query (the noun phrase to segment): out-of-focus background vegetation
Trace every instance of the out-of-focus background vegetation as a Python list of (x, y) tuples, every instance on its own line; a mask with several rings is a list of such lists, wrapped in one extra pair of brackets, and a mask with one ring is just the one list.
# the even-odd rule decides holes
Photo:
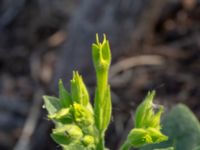
[(95, 41), (95, 33), (106, 33), (111, 45), (112, 53), (112, 62), (110, 74), (110, 82), (112, 91), (113, 113), (113, 119), (107, 133), (106, 144), (109, 148), (115, 150), (124, 139), (127, 133), (133, 124), (133, 117), (136, 106), (140, 103), (148, 90), (155, 89), (157, 92), (156, 103), (162, 103), (168, 111), (171, 107), (177, 103), (186, 103), (200, 120), (200, 26), (200, 0), (82, 0), (0, 0), (0, 150), (59, 150), (60, 148), (51, 140), (49, 135), (53, 124), (47, 120), (46, 111), (42, 109), (42, 94), (57, 95), (57, 83), (59, 78), (62, 78), (65, 82), (66, 87), (69, 87), (69, 81), (72, 75), (72, 70), (79, 70), (83, 77), (91, 94), (91, 100), (93, 97), (95, 84), (94, 71), (91, 59), (91, 43)]

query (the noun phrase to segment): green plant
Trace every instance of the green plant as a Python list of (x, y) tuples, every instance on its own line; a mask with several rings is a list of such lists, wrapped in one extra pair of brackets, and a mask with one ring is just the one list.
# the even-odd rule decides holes
[(141, 147), (147, 144), (158, 143), (165, 141), (168, 139), (167, 136), (163, 135), (160, 131), (161, 128), (160, 123), (161, 114), (163, 111), (163, 107), (161, 106), (154, 106), (157, 107), (157, 112), (154, 112), (153, 107), (153, 103), (152, 103), (155, 93), (155, 91), (151, 91), (153, 92), (149, 92), (145, 99), (138, 107), (136, 111), (135, 118), (134, 123), (135, 121), (135, 128), (134, 128), (129, 132), (128, 137), (124, 144), (122, 146), (120, 150), (127, 150), (131, 147)]
[(162, 132), (168, 136), (169, 137), (168, 141), (163, 142), (158, 144), (154, 144), (145, 146), (139, 150), (150, 150), (155, 149), (172, 146), (177, 150), (200, 150), (200, 125), (198, 120), (194, 114), (192, 112), (186, 105), (182, 104), (179, 104), (175, 106), (163, 117), (162, 121), (162, 125), (163, 127)]
[[(112, 106), (111, 101), (110, 87), (108, 83), (108, 74), (111, 61), (111, 55), (109, 43), (105, 35), (104, 35), (102, 44), (99, 40), (98, 35), (96, 35), (96, 43), (92, 44), (92, 49), (93, 61), (96, 73), (97, 80), (97, 84), (94, 101), (94, 107), (90, 102), (90, 98), (88, 92), (81, 76), (75, 70), (73, 73), (73, 77), (71, 81), (71, 88), (69, 92), (65, 89), (61, 80), (59, 82), (59, 97), (44, 96), (44, 105), (48, 112), (48, 118), (54, 121), (55, 127), (52, 131), (51, 136), (55, 142), (62, 146), (63, 150), (105, 150), (104, 138), (106, 130), (110, 122)], [(160, 118), (163, 111), (163, 107), (158, 105), (153, 105), (153, 99), (155, 94), (155, 90), (151, 92), (149, 92), (144, 101), (137, 107), (134, 123), (135, 121), (135, 127), (130, 131), (126, 140), (122, 146), (121, 146), (120, 150), (127, 150), (133, 147), (141, 147), (147, 144), (159, 143), (168, 139), (165, 135), (161, 133)]]

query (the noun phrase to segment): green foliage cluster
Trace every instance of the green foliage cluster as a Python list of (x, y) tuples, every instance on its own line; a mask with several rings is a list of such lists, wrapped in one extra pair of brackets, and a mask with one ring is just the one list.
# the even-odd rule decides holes
[(71, 81), (71, 88), (69, 92), (65, 89), (61, 80), (59, 82), (59, 98), (54, 97), (50, 96), (44, 96), (45, 107), (49, 113), (48, 118), (52, 120), (55, 124), (55, 129), (53, 129), (51, 136), (54, 140), (56, 142), (63, 147), (64, 150), (74, 150), (78, 149), (93, 150), (101, 150), (105, 149), (104, 140), (105, 132), (109, 124), (111, 116), (111, 102), (110, 87), (108, 83), (108, 73), (111, 61), (111, 57), (109, 43), (104, 34), (103, 42), (101, 44), (99, 41), (98, 34), (96, 37), (96, 43), (93, 44), (92, 47), (93, 62), (95, 67), (97, 78), (97, 86), (95, 94), (94, 103), (94, 108), (90, 102), (90, 98), (86, 87), (81, 76), (75, 70), (73, 73), (73, 77)]
[(155, 106), (157, 110), (155, 113), (153, 106), (153, 100), (155, 93), (155, 91), (151, 91), (153, 92), (149, 92), (144, 100), (138, 107), (135, 114), (135, 118), (134, 122), (135, 124), (135, 128), (132, 129), (128, 135), (128, 137), (125, 143), (122, 145), (121, 150), (127, 150), (131, 147), (141, 147), (147, 144), (158, 143), (165, 141), (169, 138), (160, 132), (161, 128), (160, 122), (161, 114), (163, 111), (163, 107), (157, 105)]
[[(92, 51), (93, 61), (96, 73), (97, 84), (96, 88), (94, 101), (94, 105), (91, 104), (89, 95), (86, 87), (81, 76), (75, 70), (73, 73), (73, 77), (71, 81), (71, 87), (70, 92), (65, 89), (61, 80), (59, 82), (59, 97), (48, 96), (44, 96), (44, 105), (48, 112), (48, 118), (54, 121), (55, 127), (52, 131), (51, 136), (55, 142), (62, 146), (63, 150), (106, 150), (104, 142), (105, 133), (110, 121), (112, 108), (111, 99), (110, 87), (108, 83), (108, 74), (111, 61), (111, 55), (109, 43), (104, 34), (103, 39), (101, 43), (97, 34), (96, 36), (96, 43), (92, 44)], [(137, 148), (150, 144), (159, 143), (168, 139), (168, 137), (161, 132), (160, 118), (163, 111), (163, 106), (153, 104), (153, 100), (155, 95), (155, 91), (151, 91), (153, 92), (149, 92), (143, 102), (138, 106), (134, 120), (135, 126), (129, 133), (124, 143), (120, 148), (120, 150), (128, 150), (132, 148), (132, 147)], [(170, 147), (171, 148), (161, 149), (159, 150), (174, 150)]]
[(55, 129), (53, 129), (51, 136), (54, 140), (56, 142), (61, 145), (64, 149), (68, 150), (73, 149), (85, 149), (83, 148), (91, 149), (95, 149), (96, 138), (97, 134), (97, 130), (95, 126), (93, 118), (94, 114), (92, 107), (89, 101), (89, 95), (84, 84), (81, 76), (76, 72), (73, 73), (73, 78), (71, 81), (71, 94), (65, 89), (61, 80), (59, 82), (59, 98), (54, 97), (50, 96), (44, 96), (45, 106), (49, 114), (48, 118), (54, 121), (55, 125)]
[(182, 104), (178, 104), (178, 105), (173, 107), (171, 111), (164, 116), (162, 123), (163, 127), (162, 132), (166, 134), (169, 138), (169, 140), (161, 143), (159, 144), (144, 146), (146, 147), (141, 148), (141, 150), (151, 150), (157, 148), (162, 148), (166, 147), (173, 146), (175, 150), (200, 150), (200, 126), (199, 122), (195, 116), (187, 106)]

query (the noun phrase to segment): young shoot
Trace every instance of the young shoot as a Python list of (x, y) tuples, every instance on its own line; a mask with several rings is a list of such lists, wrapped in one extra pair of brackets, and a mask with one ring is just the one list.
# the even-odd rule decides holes
[[(105, 143), (105, 133), (109, 125), (111, 116), (112, 107), (110, 87), (108, 83), (109, 70), (111, 62), (111, 53), (109, 43), (104, 33), (102, 42), (100, 42), (98, 34), (96, 34), (96, 42), (92, 44), (92, 52), (93, 62), (96, 74), (96, 80), (97, 82), (94, 100), (94, 107), (90, 101), (90, 97), (88, 91), (82, 78), (77, 71), (74, 70), (72, 80), (70, 81), (71, 87), (69, 92), (64, 87), (62, 80), (60, 80), (58, 85), (59, 89), (59, 97), (48, 96), (44, 96), (44, 105), (48, 113), (48, 118), (54, 122), (55, 126), (51, 134), (52, 139), (64, 149), (62, 150), (106, 150)], [(147, 144), (159, 143), (168, 139), (161, 131), (160, 118), (163, 111), (163, 107), (159, 106), (155, 112), (153, 106), (153, 99), (155, 94), (155, 90), (151, 92), (149, 92), (144, 101), (138, 106), (134, 120), (135, 127), (130, 131), (125, 142), (120, 148), (120, 150), (128, 150), (132, 147), (138, 148)]]

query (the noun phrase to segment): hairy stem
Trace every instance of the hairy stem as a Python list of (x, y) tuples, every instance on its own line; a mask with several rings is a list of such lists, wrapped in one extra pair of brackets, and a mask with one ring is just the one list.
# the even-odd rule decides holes
[(130, 147), (130, 143), (126, 142), (120, 147), (120, 149), (118, 150), (129, 150), (131, 146)]
[(97, 145), (97, 150), (104, 150), (105, 146), (104, 148), (104, 136), (100, 136), (99, 139), (99, 141)]

